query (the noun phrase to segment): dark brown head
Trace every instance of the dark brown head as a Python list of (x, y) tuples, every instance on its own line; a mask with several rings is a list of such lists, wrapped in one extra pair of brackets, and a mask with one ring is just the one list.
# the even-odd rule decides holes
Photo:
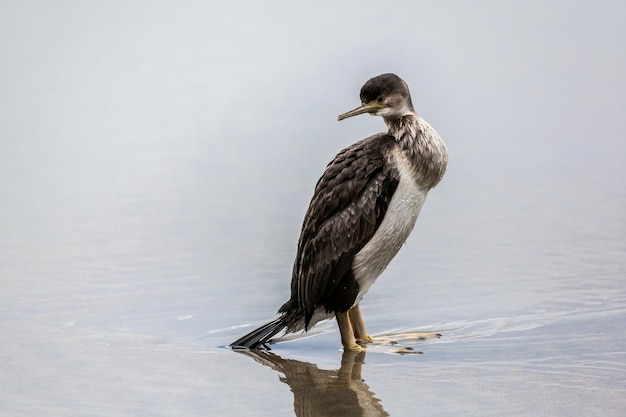
[(387, 120), (397, 119), (405, 115), (415, 113), (412, 103), (408, 86), (401, 78), (394, 74), (389, 73), (380, 75), (370, 79), (363, 86), (360, 92), (361, 106), (338, 116), (338, 120), (340, 120), (360, 114), (367, 113), (374, 115), (381, 116)]

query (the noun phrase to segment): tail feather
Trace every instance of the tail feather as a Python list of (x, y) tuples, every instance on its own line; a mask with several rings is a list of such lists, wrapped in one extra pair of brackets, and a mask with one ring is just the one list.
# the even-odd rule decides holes
[(278, 318), (256, 329), (230, 344), (229, 346), (235, 349), (240, 348), (254, 349), (267, 343), (278, 333), (286, 327), (283, 318)]

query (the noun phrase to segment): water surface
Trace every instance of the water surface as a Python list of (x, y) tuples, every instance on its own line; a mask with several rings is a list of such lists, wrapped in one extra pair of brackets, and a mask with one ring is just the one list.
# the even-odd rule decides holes
[[(626, 130), (623, 123), (626, 106), (623, 6), (616, 2), (417, 3), (288, 5), (110, 2), (97, 5), (70, 1), (54, 4), (32, 1), (0, 5), (1, 114), (0, 119), (0, 415), (203, 415), (226, 416), (414, 415), (621, 416), (626, 412), (626, 239)], [(409, 241), (366, 297), (361, 307), (371, 332), (380, 335), (419, 331), (441, 333), (441, 338), (401, 343), (419, 354), (396, 355), (391, 347), (375, 347), (360, 355), (342, 354), (334, 322), (320, 324), (309, 337), (277, 343), (270, 353), (243, 354), (223, 346), (271, 318), (288, 296), (290, 272), (301, 222), (316, 181), (329, 159), (342, 148), (385, 127), (380, 119), (364, 116), (337, 123), (336, 115), (357, 106), (359, 86), (371, 76), (392, 70), (408, 81), (417, 111), (439, 131), (450, 151), (450, 166), (442, 183), (431, 192)]]

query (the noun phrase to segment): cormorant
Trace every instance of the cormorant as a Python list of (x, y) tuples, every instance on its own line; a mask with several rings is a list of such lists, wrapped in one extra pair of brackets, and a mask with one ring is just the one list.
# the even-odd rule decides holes
[(389, 131), (371, 136), (344, 149), (329, 163), (317, 184), (303, 223), (292, 274), (290, 299), (278, 311), (279, 317), (230, 344), (234, 348), (252, 348), (262, 347), (281, 331), (292, 332), (310, 329), (317, 321), (336, 316), (344, 350), (362, 350), (361, 345), (372, 342), (373, 338), (367, 332), (358, 304), (371, 286), (404, 244), (414, 225), (429, 190), (437, 185), (445, 173), (448, 156), (445, 144), (432, 127), (414, 111), (407, 83), (394, 74), (382, 74), (367, 81), (360, 90), (361, 106), (338, 116), (339, 120), (365, 113), (382, 117)]

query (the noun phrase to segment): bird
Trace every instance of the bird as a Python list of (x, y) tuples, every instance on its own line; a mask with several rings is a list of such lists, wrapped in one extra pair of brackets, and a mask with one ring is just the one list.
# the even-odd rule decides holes
[(407, 83), (395, 74), (387, 73), (370, 78), (360, 89), (360, 105), (354, 109), (339, 115), (338, 121), (362, 114), (381, 116), (387, 127), (387, 132), (379, 133), (357, 142), (339, 152), (328, 165), (317, 183), (302, 225), (292, 272), (290, 299), (279, 308), (277, 318), (245, 335), (229, 345), (232, 349), (269, 349), (268, 343), (281, 331), (288, 333), (310, 330), (319, 321), (336, 317), (343, 349), (347, 351), (360, 351), (375, 340), (368, 334), (360, 309), (361, 300), (401, 248), (411, 232), (429, 191), (441, 181), (446, 171), (448, 160), (447, 147), (439, 135), (414, 109)]

